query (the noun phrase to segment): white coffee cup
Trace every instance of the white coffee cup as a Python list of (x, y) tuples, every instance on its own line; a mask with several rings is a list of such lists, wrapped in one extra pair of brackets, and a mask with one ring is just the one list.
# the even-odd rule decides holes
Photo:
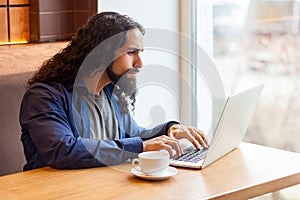
[(142, 172), (143, 174), (151, 176), (161, 176), (165, 172), (169, 165), (169, 155), (167, 152), (153, 151), (149, 151), (147, 152), (143, 152), (138, 154), (138, 158), (136, 158), (132, 160), (132, 164), (135, 168), (137, 170)]

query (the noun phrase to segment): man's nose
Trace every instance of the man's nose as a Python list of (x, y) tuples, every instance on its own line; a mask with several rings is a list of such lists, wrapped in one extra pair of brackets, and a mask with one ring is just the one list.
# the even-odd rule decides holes
[(140, 55), (137, 55), (134, 63), (134, 67), (141, 68), (143, 67), (143, 63), (141, 58)]

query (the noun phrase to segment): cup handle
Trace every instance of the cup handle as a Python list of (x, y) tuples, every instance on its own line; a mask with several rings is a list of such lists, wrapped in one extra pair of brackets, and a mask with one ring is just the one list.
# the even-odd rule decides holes
[(134, 168), (138, 170), (136, 167), (139, 165), (139, 161), (138, 158), (134, 158), (132, 161), (132, 166), (134, 166)]

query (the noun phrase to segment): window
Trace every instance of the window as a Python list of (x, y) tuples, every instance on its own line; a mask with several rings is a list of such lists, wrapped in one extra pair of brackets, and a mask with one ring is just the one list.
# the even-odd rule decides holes
[[(299, 66), (300, 59), (298, 58), (300, 46), (299, 27), (299, 16), (300, 2), (290, 0), (233, 0), (229, 1), (225, 0), (213, 0), (211, 3), (212, 15), (206, 16), (208, 20), (211, 17), (213, 26), (212, 29), (212, 55), (223, 82), (224, 87), (226, 94), (231, 93), (263, 81), (265, 86), (249, 127), (247, 131), (245, 140), (251, 142), (292, 151), (300, 152), (300, 146), (297, 144), (300, 137), (300, 99), (299, 95), (300, 88), (299, 77), (300, 73)], [(203, 32), (199, 26), (197, 31)]]

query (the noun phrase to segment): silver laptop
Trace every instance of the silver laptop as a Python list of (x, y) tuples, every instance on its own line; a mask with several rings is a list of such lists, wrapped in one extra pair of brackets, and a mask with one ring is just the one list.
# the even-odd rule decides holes
[(263, 87), (262, 83), (251, 88), (235, 94), (230, 96), (227, 98), (222, 112), (219, 119), (211, 141), (208, 149), (202, 149), (198, 150), (186, 140), (180, 142), (184, 152), (182, 156), (178, 157), (173, 157), (170, 161), (170, 166), (185, 167), (192, 168), (201, 169), (206, 167), (220, 158), (224, 156), (239, 146), (243, 138), (253, 113), (257, 103), (259, 97)]

